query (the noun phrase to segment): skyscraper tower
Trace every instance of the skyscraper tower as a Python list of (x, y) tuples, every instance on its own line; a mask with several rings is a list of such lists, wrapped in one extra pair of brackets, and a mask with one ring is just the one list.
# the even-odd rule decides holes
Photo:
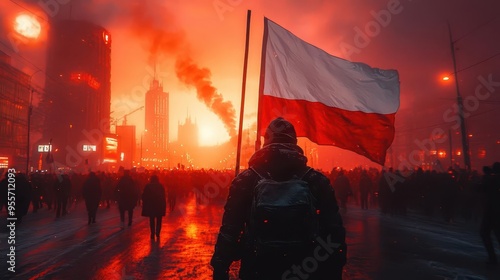
[(44, 135), (44, 141), (52, 140), (54, 160), (68, 167), (75, 167), (84, 164), (89, 166), (89, 168), (96, 167), (103, 163), (104, 147), (103, 142), (105, 137), (109, 132), (110, 105), (111, 93), (110, 79), (111, 73), (111, 34), (102, 27), (86, 21), (72, 20), (64, 20), (52, 23), (48, 41), (47, 55), (46, 86), (44, 102), (47, 112)]
[(28, 115), (31, 83), (29, 75), (17, 69), (11, 65), (10, 56), (0, 51), (0, 168), (5, 168), (12, 167), (23, 172), (26, 165), (27, 148)]
[(168, 147), (169, 135), (169, 94), (163, 91), (163, 87), (155, 77), (151, 83), (150, 88), (145, 97), (145, 138), (144, 157), (143, 155), (145, 167), (150, 167), (154, 166), (163, 167), (167, 166)]

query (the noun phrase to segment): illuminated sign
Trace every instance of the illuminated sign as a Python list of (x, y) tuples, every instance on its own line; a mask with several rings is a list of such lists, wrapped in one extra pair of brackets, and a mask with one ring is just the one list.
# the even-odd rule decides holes
[(100, 84), (95, 77), (94, 77), (90, 74), (86, 73), (82, 72), (84, 73), (71, 73), (70, 78), (71, 81), (78, 82), (86, 82), (91, 88), (96, 89), (96, 90), (100, 88)]
[(0, 156), (0, 168), (8, 168), (8, 157), (2, 156)]
[(118, 154), (118, 141), (116, 138), (112, 137), (105, 137), (104, 140), (104, 156), (103, 163), (108, 162), (115, 163), (117, 162)]
[(83, 151), (90, 152), (96, 152), (97, 150), (96, 145), (83, 145)]
[(38, 152), (42, 153), (43, 152), (47, 152), (52, 151), (52, 145), (38, 145)]

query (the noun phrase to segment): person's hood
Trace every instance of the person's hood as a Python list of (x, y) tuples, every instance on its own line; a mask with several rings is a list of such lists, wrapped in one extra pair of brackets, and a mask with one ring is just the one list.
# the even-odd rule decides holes
[(304, 155), (303, 150), (295, 144), (285, 143), (276, 143), (274, 144), (270, 144), (255, 152), (249, 161), (249, 166), (257, 171), (260, 175), (265, 176), (267, 175), (276, 180), (284, 180), (289, 178), (296, 174), (300, 174), (305, 168), (307, 163), (307, 159)]

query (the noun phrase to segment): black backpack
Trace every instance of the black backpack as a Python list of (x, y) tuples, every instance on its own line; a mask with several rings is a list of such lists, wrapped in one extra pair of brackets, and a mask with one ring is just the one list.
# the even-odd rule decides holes
[(257, 255), (292, 255), (295, 253), (300, 254), (309, 249), (313, 246), (319, 231), (319, 221), (316, 204), (316, 200), (312, 193), (308, 182), (302, 180), (311, 169), (310, 167), (301, 177), (295, 176), (289, 180), (279, 182), (270, 178), (266, 178), (259, 174), (255, 169), (251, 168), (260, 178), (254, 190), (251, 209), (249, 230), (255, 247), (255, 251)]

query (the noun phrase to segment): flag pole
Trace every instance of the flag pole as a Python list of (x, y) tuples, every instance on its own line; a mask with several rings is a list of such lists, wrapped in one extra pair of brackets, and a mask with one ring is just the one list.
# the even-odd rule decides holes
[(249, 40), (250, 28), (251, 10), (247, 10), (247, 15), (246, 40), (245, 44), (244, 65), (243, 69), (242, 90), (240, 113), (239, 123), (237, 145), (236, 165), (235, 168), (235, 176), (239, 175), (240, 163), (241, 154), (242, 134), (242, 130), (244, 114), (245, 95), (246, 85), (247, 70), (248, 58)]
[(255, 152), (261, 148), (261, 135), (260, 131), (261, 125), (261, 115), (262, 101), (262, 97), (264, 89), (265, 69), (266, 55), (266, 51), (268, 32), (267, 18), (264, 18), (264, 27), (262, 47), (261, 62), (260, 76), (259, 83), (258, 108), (257, 119), (257, 126), (255, 146)]

